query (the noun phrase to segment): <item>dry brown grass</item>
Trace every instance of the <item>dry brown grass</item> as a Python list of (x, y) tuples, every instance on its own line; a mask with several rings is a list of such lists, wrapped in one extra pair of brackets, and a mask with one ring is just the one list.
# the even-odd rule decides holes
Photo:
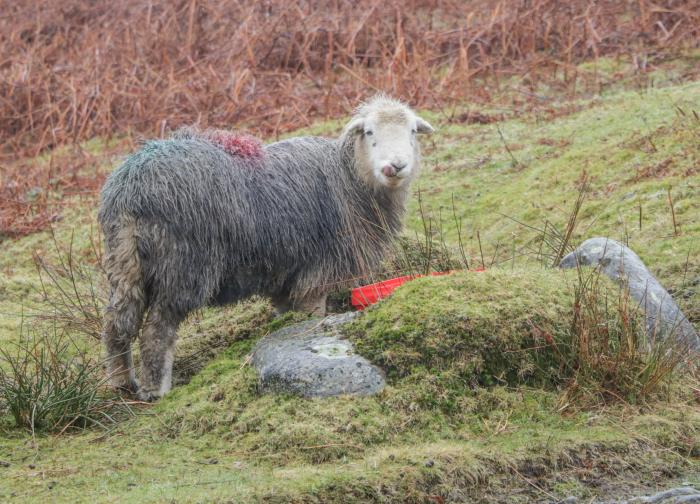
[[(400, 1), (366, 0), (334, 0), (301, 2), (238, 0), (126, 0), (119, 2), (100, 0), (0, 0), (0, 161), (6, 165), (0, 177), (0, 235), (26, 234), (50, 221), (50, 211), (27, 196), (27, 191), (50, 183), (43, 167), (37, 181), (27, 184), (27, 171), (8, 164), (58, 146), (96, 137), (155, 135), (182, 124), (246, 129), (271, 137), (323, 118), (346, 114), (359, 100), (381, 89), (419, 106), (441, 107), (467, 97), (488, 99), (508, 75), (519, 74), (533, 87), (541, 80), (556, 80), (567, 89), (580, 90), (581, 78), (575, 66), (579, 60), (613, 54), (628, 54), (644, 72), (648, 55), (697, 44), (700, 39), (700, 0), (571, 0), (418, 0)], [(60, 188), (72, 163), (62, 163), (52, 174)], [(80, 187), (92, 192), (101, 182), (97, 176)]]

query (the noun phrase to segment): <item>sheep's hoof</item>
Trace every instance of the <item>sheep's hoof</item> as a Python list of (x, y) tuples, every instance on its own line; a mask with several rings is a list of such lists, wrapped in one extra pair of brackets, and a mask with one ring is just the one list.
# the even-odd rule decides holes
[(136, 395), (139, 389), (138, 383), (135, 380), (131, 379), (124, 383), (112, 383), (112, 387), (119, 393), (134, 396)]
[(143, 389), (139, 389), (136, 395), (139, 400), (145, 402), (154, 402), (161, 398), (161, 394), (157, 391), (148, 391)]

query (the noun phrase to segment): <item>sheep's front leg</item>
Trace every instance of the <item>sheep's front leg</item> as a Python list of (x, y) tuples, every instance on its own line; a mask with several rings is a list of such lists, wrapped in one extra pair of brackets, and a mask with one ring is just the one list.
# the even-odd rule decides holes
[(326, 301), (327, 295), (325, 294), (321, 296), (307, 297), (296, 303), (295, 309), (301, 312), (309, 313), (313, 316), (324, 317), (326, 313)]
[(176, 330), (182, 318), (171, 313), (158, 306), (152, 306), (145, 321), (142, 331), (140, 343), (141, 372), (138, 398), (144, 401), (154, 401), (166, 394), (171, 389), (172, 371), (176, 338)]
[(271, 301), (277, 316), (281, 315), (292, 309), (292, 305), (290, 300), (286, 297), (278, 296), (280, 297), (273, 297)]
[(326, 308), (326, 301), (327, 295), (319, 296), (312, 296), (299, 300), (294, 300), (284, 297), (276, 297), (272, 299), (272, 303), (278, 316), (290, 310), (306, 313), (310, 313), (311, 315), (321, 317), (325, 316)]

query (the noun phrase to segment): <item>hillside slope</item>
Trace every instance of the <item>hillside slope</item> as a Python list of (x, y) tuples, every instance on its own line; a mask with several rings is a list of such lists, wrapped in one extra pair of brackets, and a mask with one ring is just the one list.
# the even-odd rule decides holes
[[(198, 357), (199, 368), (219, 352), (192, 380), (152, 407), (135, 405), (137, 416), (121, 421), (106, 432), (96, 428), (57, 435), (30, 434), (13, 427), (10, 415), (3, 415), (0, 429), (0, 479), (0, 500), (86, 502), (243, 502), (454, 501), (517, 502), (632, 493), (696, 474), (700, 467), (700, 413), (685, 384), (670, 388), (665, 399), (639, 405), (621, 404), (591, 409), (562, 409), (558, 387), (497, 377), (458, 386), (421, 355), (382, 355), (390, 363), (407, 362), (408, 372), (391, 377), (389, 389), (377, 397), (306, 400), (281, 396), (260, 396), (246, 357), (258, 337), (293, 318), (274, 322), (267, 302), (257, 300), (232, 307), (202, 310), (183, 325), (179, 352)], [(464, 316), (506, 327), (521, 306), (543, 306), (542, 320), (566, 326), (574, 279), (543, 268), (536, 256), (538, 230), (547, 221), (563, 229), (586, 173), (591, 185), (572, 242), (603, 234), (629, 243), (665, 285), (669, 286), (695, 326), (700, 329), (700, 157), (700, 81), (634, 91), (621, 90), (586, 102), (557, 102), (535, 110), (477, 110), (468, 104), (453, 113), (425, 112), (440, 130), (426, 145), (424, 170), (410, 204), (407, 235), (420, 234), (429, 218), (450, 246), (458, 245), (457, 222), (461, 222), (463, 244), (470, 262), (491, 269), (477, 280), (469, 273), (415, 281), (366, 315), (360, 331), (375, 332), (370, 354), (381, 355), (376, 334), (415, 338), (408, 330), (415, 314), (430, 311), (432, 331), (463, 331), (474, 336)], [(0, 285), (0, 346), (17, 340), (21, 323), (46, 310), (32, 256), (37, 251), (56, 262), (47, 232), (3, 243), (0, 270), (6, 273)], [(57, 241), (66, 248), (72, 237), (75, 262), (96, 266), (90, 240), (95, 201), (78, 202), (55, 226)], [(315, 125), (307, 131), (332, 134), (338, 122)], [(476, 113), (499, 121), (475, 125), (469, 117)], [(85, 339), (83, 345), (97, 356), (97, 343)], [(421, 311), (414, 308), (413, 302), (431, 303)]]

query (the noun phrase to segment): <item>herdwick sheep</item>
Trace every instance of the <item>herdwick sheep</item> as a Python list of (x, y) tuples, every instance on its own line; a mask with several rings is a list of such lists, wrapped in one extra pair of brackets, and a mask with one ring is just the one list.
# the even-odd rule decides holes
[[(205, 305), (234, 302), (254, 294), (268, 296), (279, 311), (294, 309), (323, 315), (327, 291), (338, 282), (369, 274), (380, 264), (393, 237), (400, 229), (410, 182), (419, 172), (420, 152), (416, 134), (433, 132), (433, 128), (402, 103), (381, 95), (359, 107), (339, 138), (299, 137), (262, 146), (255, 138), (218, 131), (179, 130), (170, 139), (150, 141), (128, 159), (110, 176), (102, 190), (99, 218), (105, 241), (104, 263), (111, 289), (102, 335), (106, 349), (108, 378), (115, 387), (138, 393), (140, 400), (155, 400), (169, 391), (177, 327), (189, 312)], [(131, 355), (131, 342), (140, 331), (141, 376), (137, 386)]]

